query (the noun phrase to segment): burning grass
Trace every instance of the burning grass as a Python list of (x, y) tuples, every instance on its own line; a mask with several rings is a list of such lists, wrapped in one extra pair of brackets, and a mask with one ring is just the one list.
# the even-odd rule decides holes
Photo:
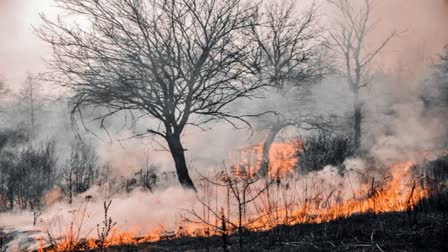
[[(361, 160), (346, 162), (344, 171), (329, 166), (320, 171), (300, 175), (294, 172), (294, 165), (298, 160), (290, 161), (294, 156), (292, 150), (297, 149), (297, 142), (275, 145), (271, 152), (285, 151), (271, 159), (273, 170), (266, 178), (259, 177), (256, 172), (260, 162), (249, 158), (253, 153), (257, 154), (260, 146), (246, 150), (241, 154), (248, 162), (234, 166), (212, 177), (202, 179), (197, 196), (198, 202), (193, 209), (187, 209), (177, 230), (168, 230), (164, 225), (143, 235), (139, 232), (121, 231), (108, 216), (105, 207), (105, 228), (109, 230), (96, 238), (84, 239), (74, 235), (72, 228), (56, 242), (44, 250), (49, 251), (95, 250), (112, 247), (129, 246), (137, 248), (140, 244), (157, 243), (163, 240), (219, 237), (225, 240), (224, 247), (233, 242), (231, 237), (238, 237), (241, 250), (243, 246), (243, 238), (252, 232), (264, 232), (271, 233), (283, 226), (306, 225), (320, 229), (335, 222), (340, 223), (345, 219), (352, 219), (356, 216), (386, 216), (390, 213), (408, 213), (408, 222), (411, 227), (416, 221), (410, 213), (415, 213), (423, 200), (433, 195), (428, 184), (429, 178), (422, 174), (418, 166), (412, 161), (398, 162), (387, 167), (385, 175), (380, 176), (373, 171), (359, 169), (367, 165)], [(301, 244), (286, 243), (280, 246), (298, 246)]]

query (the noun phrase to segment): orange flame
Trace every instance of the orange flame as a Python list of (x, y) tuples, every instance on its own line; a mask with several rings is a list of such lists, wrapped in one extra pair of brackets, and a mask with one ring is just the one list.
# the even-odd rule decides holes
[[(297, 160), (296, 154), (297, 150), (301, 144), (301, 142), (297, 140), (290, 140), (292, 141), (280, 142), (276, 142), (272, 143), (269, 153), (269, 165), (268, 163), (270, 177), (274, 177), (278, 176), (283, 177), (294, 170)], [(238, 153), (237, 158), (233, 157), (233, 171), (235, 175), (249, 174), (253, 176), (258, 172), (263, 161), (262, 155), (263, 151), (263, 143), (262, 143), (249, 147), (245, 147)]]
[[(293, 195), (288, 199), (287, 191), (291, 190), (289, 182), (284, 185), (279, 185), (275, 188), (267, 190), (260, 198), (255, 207), (256, 211), (249, 217), (246, 228), (254, 230), (268, 230), (280, 224), (292, 225), (302, 223), (322, 223), (356, 214), (367, 213), (379, 213), (412, 210), (419, 201), (428, 195), (428, 191), (420, 184), (416, 182), (412, 173), (413, 162), (408, 162), (397, 163), (389, 167), (388, 173), (382, 181), (365, 181), (353, 192), (350, 199), (341, 197), (341, 191), (334, 190), (327, 194), (317, 192), (304, 198), (300, 203)], [(220, 235), (224, 232), (231, 233), (236, 230), (230, 228), (225, 231), (199, 223), (183, 223), (176, 232), (167, 232), (163, 226), (143, 236), (138, 237), (137, 232), (121, 232), (116, 228), (104, 243), (106, 247), (126, 244), (134, 245), (139, 243), (150, 242), (187, 236), (195, 237), (200, 236)], [(297, 161), (295, 153), (300, 143), (296, 142), (288, 142), (284, 143), (274, 143), (270, 152), (269, 176), (281, 176), (286, 180), (295, 176), (293, 172)], [(261, 162), (262, 145), (260, 144), (249, 148), (245, 148), (236, 159), (233, 172), (235, 176), (246, 174), (255, 174), (259, 169)], [(68, 233), (60, 244), (51, 251), (64, 251), (68, 247), (72, 246), (73, 237)], [(98, 247), (98, 242), (94, 239), (88, 239), (85, 243), (86, 249), (93, 249)], [(271, 202), (274, 194), (278, 196), (276, 205)], [(213, 221), (218, 224), (221, 219), (217, 218)], [(246, 160), (245, 164), (240, 160)], [(223, 216), (225, 211), (221, 209)]]

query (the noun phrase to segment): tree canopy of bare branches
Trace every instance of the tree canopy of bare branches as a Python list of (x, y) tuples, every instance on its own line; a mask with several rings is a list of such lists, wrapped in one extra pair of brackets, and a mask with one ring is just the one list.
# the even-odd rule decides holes
[(53, 79), (69, 87), (73, 92), (72, 107), (72, 116), (80, 115), (85, 106), (109, 109), (99, 119), (102, 127), (107, 118), (124, 111), (132, 113), (134, 119), (150, 118), (158, 123), (149, 127), (144, 134), (159, 136), (165, 139), (174, 160), (179, 181), (184, 188), (195, 188), (187, 169), (181, 135), (188, 124), (198, 126), (214, 120), (224, 120), (233, 124), (238, 121), (246, 122), (243, 116), (234, 114), (228, 109), (228, 105), (238, 100), (252, 96), (253, 92), (265, 84), (250, 80), (251, 73), (246, 62), (253, 53), (250, 44), (245, 41), (249, 30), (256, 20), (257, 7), (238, 0), (80, 0), (55, 0), (60, 9), (86, 20), (88, 24), (71, 24), (62, 18), (54, 21), (43, 16), (44, 26), (37, 29), (38, 36), (53, 47), (53, 58), (48, 62), (55, 75)]
[(440, 78), (443, 79), (441, 86), (442, 100), (447, 106), (448, 104), (448, 45), (447, 47), (446, 45), (444, 54), (440, 57), (440, 62), (438, 65), (439, 73)]
[[(256, 25), (252, 26), (251, 36), (256, 46), (253, 57), (253, 69), (257, 71), (258, 77), (276, 92), (285, 100), (292, 96), (291, 106), (298, 107), (310, 96), (308, 91), (309, 85), (322, 77), (326, 70), (322, 61), (323, 50), (322, 43), (323, 37), (317, 24), (318, 18), (318, 12), (315, 4), (304, 11), (300, 11), (295, 1), (286, 0), (275, 2), (266, 2)], [(267, 174), (269, 162), (269, 152), (272, 144), (278, 132), (289, 126), (299, 127), (307, 119), (291, 111), (277, 111), (276, 117), (268, 122), (269, 133), (264, 142), (262, 163), (260, 169), (260, 174)], [(303, 112), (301, 108), (297, 110)]]
[(342, 70), (343, 74), (346, 79), (350, 89), (354, 96), (354, 145), (358, 150), (361, 144), (362, 103), (360, 99), (360, 90), (368, 85), (373, 76), (372, 71), (371, 64), (374, 59), (387, 45), (393, 37), (398, 34), (394, 31), (387, 35), (376, 47), (367, 47), (367, 35), (374, 30), (378, 22), (372, 22), (372, 12), (375, 0), (363, 0), (363, 4), (360, 10), (356, 9), (351, 1), (347, 0), (328, 0), (339, 15), (339, 19), (335, 21), (335, 25), (330, 32), (331, 43), (330, 48), (332, 48), (336, 54), (342, 58), (343, 64)]
[(258, 25), (252, 26), (252, 38), (257, 46), (254, 56), (254, 60), (255, 70), (259, 73), (261, 78), (270, 86), (275, 87), (280, 92), (289, 90), (288, 87), (300, 86), (310, 79), (320, 77), (322, 68), (319, 65), (319, 54), (318, 50), (321, 40), (320, 33), (317, 28), (317, 10), (314, 4), (304, 12), (299, 14), (295, 13), (298, 10), (296, 2), (289, 0), (283, 0), (279, 2), (267, 2), (259, 18)]

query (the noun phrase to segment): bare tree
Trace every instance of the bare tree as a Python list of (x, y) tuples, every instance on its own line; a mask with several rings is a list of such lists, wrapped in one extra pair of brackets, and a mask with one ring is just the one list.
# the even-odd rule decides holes
[(339, 20), (335, 21), (335, 28), (329, 32), (331, 39), (331, 47), (343, 60), (344, 67), (342, 71), (352, 93), (354, 97), (354, 112), (353, 119), (354, 145), (357, 150), (361, 147), (362, 102), (360, 96), (361, 89), (365, 87), (370, 83), (373, 76), (372, 70), (370, 65), (376, 56), (383, 50), (393, 37), (397, 35), (395, 31), (391, 33), (381, 41), (378, 46), (369, 48), (366, 43), (368, 34), (373, 31), (378, 22), (371, 22), (374, 0), (364, 0), (362, 7), (358, 12), (349, 0), (328, 0), (336, 9), (339, 15)]
[(231, 112), (227, 105), (250, 96), (263, 84), (249, 80), (250, 74), (242, 63), (247, 59), (251, 47), (245, 40), (244, 30), (254, 23), (257, 10), (256, 6), (247, 4), (240, 0), (114, 0), (110, 1), (100, 0), (55, 0), (60, 8), (84, 18), (90, 22), (88, 26), (70, 25), (62, 19), (51, 21), (43, 16), (45, 25), (36, 31), (38, 36), (53, 47), (53, 59), (49, 65), (58, 74), (54, 79), (66, 86), (70, 87), (74, 93), (72, 116), (81, 115), (81, 109), (85, 106), (109, 109), (99, 118), (102, 127), (107, 118), (123, 111), (130, 113), (135, 120), (143, 118), (153, 119), (156, 124), (147, 124), (149, 128), (138, 136), (149, 135), (158, 136), (165, 139), (174, 160), (179, 181), (184, 188), (194, 188), (185, 160), (185, 150), (181, 141), (181, 136), (187, 125), (201, 126), (205, 123), (216, 120), (222, 120), (232, 123), (247, 122), (243, 116)]
[(39, 85), (34, 77), (34, 76), (27, 72), (27, 76), (25, 81), (23, 89), (21, 90), (21, 94), (20, 94), (25, 101), (26, 102), (27, 110), (28, 114), (29, 112), (29, 134), (28, 139), (30, 146), (33, 146), (32, 142), (34, 137), (35, 137), (36, 125), (36, 118), (35, 114), (36, 100), (37, 94), (39, 87)]
[[(433, 101), (431, 102), (436, 103), (436, 104), (446, 108), (448, 105), (448, 46), (446, 46), (444, 51), (439, 60), (438, 63), (435, 64), (433, 68), (434, 68), (433, 78), (436, 83), (438, 87), (434, 90), (437, 94), (432, 95)], [(428, 101), (426, 101), (426, 103), (431, 103)]]
[[(257, 46), (257, 50), (253, 56), (253, 68), (257, 73), (261, 80), (271, 87), (286, 100), (287, 94), (294, 93), (294, 103), (299, 106), (300, 102), (304, 102), (309, 94), (307, 89), (311, 83), (323, 75), (323, 70), (320, 57), (322, 51), (321, 42), (321, 37), (316, 23), (317, 19), (317, 10), (314, 4), (302, 14), (296, 15), (297, 10), (296, 1), (287, 0), (283, 0), (279, 2), (270, 2), (264, 6), (264, 12), (259, 17), (259, 21), (252, 28), (252, 38)], [(269, 152), (277, 134), (286, 127), (291, 126), (298, 126), (305, 121), (302, 117), (290, 112), (284, 113), (278, 112), (274, 120), (269, 120), (269, 132), (264, 142), (262, 162), (260, 170), (261, 174), (267, 174), (269, 162)]]
[(61, 176), (62, 176), (62, 180), (60, 186), (63, 193), (67, 195), (69, 203), (72, 204), (73, 198), (77, 195), (86, 191), (94, 184), (99, 176), (99, 169), (98, 160), (95, 152), (93, 148), (89, 145), (84, 144), (80, 143), (75, 143), (72, 147), (70, 158), (67, 162), (66, 166), (63, 168)]

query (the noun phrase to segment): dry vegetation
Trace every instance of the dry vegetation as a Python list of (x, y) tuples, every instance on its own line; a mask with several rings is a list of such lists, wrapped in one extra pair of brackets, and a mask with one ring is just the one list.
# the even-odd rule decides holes
[[(334, 21), (335, 28), (327, 31), (318, 25), (320, 16), (316, 4), (299, 14), (293, 1), (255, 3), (238, 0), (55, 0), (60, 9), (89, 20), (90, 25), (73, 25), (63, 18), (55, 20), (42, 16), (43, 26), (36, 28), (35, 33), (52, 48), (52, 59), (48, 61), (50, 72), (39, 77), (28, 75), (22, 91), (8, 104), (6, 120), (13, 120), (18, 113), (26, 118), (0, 130), (0, 214), (19, 216), (32, 213), (29, 223), (34, 231), (8, 230), (0, 226), (0, 251), (16, 249), (10, 246), (20, 235), (29, 235), (24, 243), (31, 243), (36, 251), (375, 251), (448, 251), (448, 134), (445, 125), (448, 108), (448, 51), (437, 60), (419, 92), (417, 122), (436, 118), (438, 127), (427, 129), (422, 121), (417, 128), (433, 142), (421, 144), (419, 136), (406, 135), (403, 146), (396, 147), (396, 157), (388, 160), (373, 149), (381, 139), (388, 149), (398, 130), (389, 129), (397, 124), (384, 124), (384, 134), (368, 139), (366, 131), (376, 132), (368, 123), (366, 89), (379, 82), (374, 63), (397, 33), (393, 31), (381, 39), (379, 45), (368, 48), (367, 36), (379, 24), (371, 20), (374, 9), (373, 0), (363, 0), (359, 11), (346, 0), (329, 0), (339, 15)], [(219, 169), (204, 168), (206, 176), (189, 165), (183, 140), (191, 128), (202, 130), (216, 122), (224, 122), (237, 129), (244, 127), (251, 133), (259, 130), (265, 137), (257, 143), (240, 148), (236, 158), (224, 161)], [(156, 197), (174, 187), (174, 180), (185, 190), (178, 194), (197, 196), (189, 207), (179, 206), (182, 213), (175, 229), (148, 217), (138, 224), (159, 223), (159, 227), (146, 232), (126, 230), (112, 213), (118, 199), (144, 194)], [(170, 153), (173, 163), (171, 172), (155, 165), (157, 155), (149, 156), (136, 167), (129, 167), (116, 158), (118, 165), (102, 159), (96, 140), (84, 141), (83, 134), (98, 137), (92, 127), (102, 130), (112, 140), (109, 130), (118, 128), (116, 120), (122, 121), (132, 135), (127, 140), (149, 139)], [(66, 120), (65, 131), (71, 122), (73, 134), (58, 141), (43, 136), (39, 115), (52, 106), (39, 96), (40, 81), (55, 82), (71, 92), (55, 104), (63, 106), (68, 98), (70, 120)], [(350, 110), (337, 115), (315, 115), (312, 88), (327, 78), (337, 76), (351, 94)], [(297, 129), (302, 135), (280, 143), (278, 135), (289, 128)], [(93, 204), (102, 208), (99, 219), (94, 219), (90, 210)], [(0, 77), (0, 96), (11, 93), (4, 86), (4, 80)], [(385, 116), (401, 118), (392, 108)], [(64, 211), (65, 215), (46, 216), (50, 212)], [(279, 104), (270, 104), (269, 95), (273, 96)], [(258, 111), (245, 111), (253, 103)], [(404, 106), (401, 100), (389, 104)], [(255, 99), (267, 102), (261, 106)], [(134, 209), (127, 209), (131, 218)], [(214, 144), (204, 143), (204, 149)]]

